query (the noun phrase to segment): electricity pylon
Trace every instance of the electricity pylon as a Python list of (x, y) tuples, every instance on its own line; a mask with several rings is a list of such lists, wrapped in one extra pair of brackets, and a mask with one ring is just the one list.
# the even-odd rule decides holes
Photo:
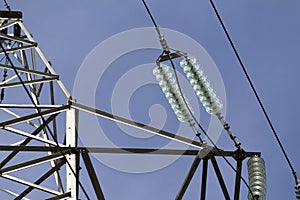
[[(1, 92), (1, 121), (0, 125), (2, 138), (11, 138), (9, 145), (5, 139), (1, 140), (8, 146), (13, 147), (8, 155), (0, 154), (3, 159), (0, 165), (1, 173), (1, 177), (28, 187), (22, 193), (16, 193), (7, 189), (3, 189), (7, 192), (18, 197), (15, 199), (21, 199), (34, 189), (40, 190), (60, 198), (67, 197), (71, 199), (77, 199), (78, 189), (76, 178), (78, 173), (78, 163), (77, 154), (61, 148), (66, 147), (77, 147), (77, 134), (76, 130), (77, 122), (77, 116), (75, 109), (71, 108), (68, 103), (56, 101), (57, 85), (67, 101), (70, 97), (69, 93), (42, 52), (33, 38), (22, 22), (22, 13), (17, 11), (0, 11), (0, 29), (1, 49), (0, 54), (3, 56), (1, 60), (0, 67), (3, 71), (3, 79), (0, 84)], [(37, 153), (31, 153), (29, 158), (22, 153), (24, 147), (33, 145), (37, 147), (42, 146), (51, 148), (51, 151), (46, 150), (43, 156)], [(58, 133), (57, 118), (65, 113), (66, 130)], [(54, 177), (56, 188), (41, 186), (42, 182), (52, 176)], [(66, 166), (65, 177), (65, 187), (63, 187), (63, 178), (59, 171), (62, 166)], [(26, 174), (31, 171), (30, 181), (16, 176), (22, 174)], [(48, 164), (51, 168), (45, 172), (38, 167), (45, 168)]]
[[(150, 154), (179, 155), (196, 157), (175, 199), (182, 199), (186, 190), (198, 167), (201, 160), (203, 160), (203, 170), (201, 192), (201, 199), (205, 200), (208, 162), (210, 160), (219, 182), (225, 199), (231, 199), (215, 157), (222, 156), (234, 158), (237, 162), (235, 190), (234, 195), (235, 200), (239, 199), (242, 165), (243, 160), (248, 157), (260, 156), (260, 152), (246, 152), (239, 149), (235, 151), (228, 151), (218, 150), (193, 140), (161, 130), (83, 105), (75, 102), (44, 55), (33, 37), (22, 22), (22, 13), (17, 11), (0, 11), (0, 42), (1, 46), (0, 53), (0, 67), (3, 71), (3, 77), (0, 86), (1, 91), (0, 98), (0, 132), (1, 136), (0, 149), (0, 198), (4, 192), (15, 199), (29, 199), (34, 192), (41, 191), (38, 194), (40, 199), (65, 199), (78, 200), (80, 188), (86, 197), (88, 195), (79, 179), (80, 155), (93, 187), (97, 199), (103, 200), (105, 197), (88, 153), (105, 153)], [(191, 146), (192, 150), (164, 149), (166, 150), (135, 148), (93, 148), (77, 146), (78, 138), (77, 126), (79, 110), (149, 132), (159, 136)]]

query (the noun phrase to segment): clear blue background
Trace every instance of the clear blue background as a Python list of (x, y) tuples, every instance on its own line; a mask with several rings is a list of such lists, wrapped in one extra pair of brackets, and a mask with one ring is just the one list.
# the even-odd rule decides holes
[[(295, 167), (299, 172), (300, 166), (298, 145), (300, 137), (298, 125), (299, 121), (299, 83), (300, 21), (300, 2), (294, 0), (286, 1), (272, 0), (260, 1), (256, 0), (240, 1), (228, 0), (215, 2), (250, 74), (280, 137)], [(201, 44), (209, 53), (219, 68), (225, 84), (227, 96), (227, 118), (246, 151), (260, 151), (266, 163), (267, 171), (267, 199), (295, 199), (294, 186), (294, 180), (262, 113), (230, 47), (208, 1), (191, 0), (187, 1), (173, 1), (162, 0), (158, 1), (148, 1), (151, 10), (158, 23), (162, 27), (179, 31), (191, 37)], [(102, 41), (115, 34), (129, 29), (153, 26), (140, 0), (119, 1), (115, 0), (87, 1), (60, 1), (56, 0), (48, 1), (28, 0), (26, 1), (10, 1), (12, 9), (24, 11), (24, 23), (36, 40), (48, 59), (52, 61), (56, 71), (68, 89), (72, 91), (73, 83), (77, 72), (83, 60), (94, 47)], [(189, 157), (183, 157), (171, 165), (159, 171), (143, 174), (132, 174), (120, 172), (109, 168), (94, 159), (94, 164), (106, 198), (110, 200), (121, 199), (174, 199), (192, 162), (193, 158)], [(209, 174), (208, 199), (223, 199), (213, 171)], [(199, 199), (200, 177), (199, 169), (186, 193), (185, 199)], [(228, 183), (231, 195), (234, 174), (220, 159), (220, 164)], [(223, 134), (218, 142), (219, 147), (229, 150), (234, 149), (230, 140)], [(93, 199), (92, 188), (87, 178), (83, 173), (82, 181)], [(246, 199), (247, 190), (242, 184), (241, 199)], [(110, 110), (104, 105), (98, 104), (99, 108)], [(136, 117), (136, 121), (147, 121), (147, 119)], [(245, 167), (242, 174), (247, 178)], [(153, 61), (157, 58), (153, 55)]]

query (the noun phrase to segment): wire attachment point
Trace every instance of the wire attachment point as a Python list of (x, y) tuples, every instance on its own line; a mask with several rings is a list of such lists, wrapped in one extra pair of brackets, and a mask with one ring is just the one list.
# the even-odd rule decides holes
[(169, 47), (168, 46), (167, 42), (163, 34), (158, 30), (159, 34), (159, 39), (162, 47), (164, 51), (164, 52), (169, 53), (170, 51)]
[(233, 134), (231, 130), (230, 131), (230, 126), (226, 121), (222, 114), (221, 113), (217, 113), (216, 115), (219, 120), (223, 126), (224, 128), (227, 132), (231, 140), (233, 141), (236, 148), (241, 149), (241, 143), (237, 141), (235, 134), (234, 136)]

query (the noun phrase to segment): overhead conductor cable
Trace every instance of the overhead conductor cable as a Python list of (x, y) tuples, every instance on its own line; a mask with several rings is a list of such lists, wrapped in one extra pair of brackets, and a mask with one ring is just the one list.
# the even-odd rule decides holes
[(274, 136), (280, 148), (289, 167), (291, 171), (294, 178), (296, 184), (295, 189), (296, 187), (296, 198), (300, 200), (300, 181), (296, 171), (293, 166), (283, 145), (271, 120), (267, 111), (264, 106), (262, 101), (250, 77), (242, 60), (238, 52), (224, 23), (215, 5), (213, 0), (210, 0), (210, 3), (213, 9), (222, 28), (238, 61), (243, 72), (254, 94), (261, 109)]
[[(172, 73), (168, 73), (169, 71), (169, 67), (160, 63), (162, 61), (158, 58), (157, 65), (153, 71), (153, 72), (161, 87), (179, 120), (183, 122), (188, 121), (198, 137), (201, 140), (200, 134), (195, 126), (195, 122), (202, 131), (222, 157), (235, 173), (237, 172), (230, 162), (229, 162), (218, 148), (214, 142), (206, 132), (201, 125), (197, 120), (193, 114), (188, 103), (185, 98), (181, 89), (176, 70), (172, 58), (170, 50), (164, 37), (161, 33), (147, 5), (144, 0), (142, 1), (154, 25), (159, 36), (160, 42), (163, 49), (163, 53), (160, 58), (164, 55), (166, 55), (172, 66), (174, 72), (175, 78), (175, 83), (172, 77)], [(240, 149), (240, 143), (237, 142), (234, 135), (231, 133), (230, 128), (221, 113), (223, 106), (221, 102), (216, 95), (203, 73), (194, 63), (191, 64), (190, 60), (186, 55), (185, 57), (186, 60), (181, 62), (182, 68), (186, 67), (185, 73), (190, 75), (187, 76), (190, 80), (193, 87), (200, 100), (208, 113), (216, 115), (227, 131), (231, 138), (234, 142), (236, 147)], [(244, 182), (246, 186), (249, 190), (249, 195), (254, 198), (255, 197), (252, 192), (250, 187), (243, 177), (239, 175), (240, 179)], [(181, 54), (176, 57), (180, 57), (186, 53), (177, 50), (175, 54)]]

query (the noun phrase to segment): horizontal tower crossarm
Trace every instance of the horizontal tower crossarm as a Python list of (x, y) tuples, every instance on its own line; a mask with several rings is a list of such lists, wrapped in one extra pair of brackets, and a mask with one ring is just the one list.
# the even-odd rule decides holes
[[(152, 154), (163, 155), (185, 155), (194, 156), (198, 154), (199, 150), (192, 150), (170, 149), (160, 149), (138, 148), (106, 148), (98, 147), (100, 148), (94, 147), (60, 147), (62, 151), (63, 150), (69, 150), (72, 152), (80, 152), (85, 151), (89, 153), (94, 153), (117, 154), (149, 154), (154, 155)], [(45, 152), (57, 152), (57, 147), (45, 146), (10, 146), (0, 145), (0, 151), (12, 151), (17, 148), (20, 151), (26, 151), (30, 152), (34, 151)], [(213, 150), (206, 156), (210, 157), (211, 156), (215, 156), (219, 157), (223, 155), (223, 156), (228, 157), (235, 157), (235, 151), (226, 151), (220, 150), (221, 154), (217, 151)], [(245, 156), (247, 157), (260, 156), (261, 152), (245, 152)]]
[[(56, 77), (44, 78), (38, 79), (27, 81), (23, 81), (24, 85), (28, 85), (32, 84), (41, 83), (48, 82), (60, 79), (58, 77), (58, 76)], [(3, 88), (8, 88), (12, 87), (21, 86), (23, 85), (21, 82), (16, 82), (12, 83), (0, 84), (0, 89)]]
[[(1, 169), (0, 170), (0, 174), (2, 175), (17, 171), (31, 167), (48, 162), (54, 160), (64, 157), (63, 156), (60, 152), (54, 154), (42, 157), (36, 159), (21, 163), (11, 166)], [(63, 151), (64, 154), (69, 153), (69, 152), (70, 151), (67, 150)]]
[[(35, 45), (30, 45), (18, 47), (14, 48), (6, 49), (6, 53), (11, 53), (17, 51), (29, 49), (37, 47), (37, 44), (33, 44)], [(4, 51), (0, 51), (0, 54), (4, 54)]]
[(6, 39), (22, 43), (31, 45), (35, 47), (36, 45), (37, 47), (37, 43), (36, 42), (28, 41), (30, 40), (25, 40), (19, 37), (16, 37), (10, 36), (6, 34), (0, 33), (0, 38)]
[(20, 179), (13, 176), (7, 175), (1, 175), (0, 177), (2, 177), (9, 180), (25, 185), (33, 187), (36, 189), (38, 189), (45, 192), (56, 195), (61, 195), (62, 193), (56, 191), (45, 187), (43, 186), (42, 186), (32, 183), (31, 182)]
[(169, 132), (152, 127), (138, 122), (132, 121), (128, 119), (115, 115), (93, 108), (77, 103), (73, 102), (70, 102), (70, 103), (72, 107), (104, 118), (117, 122), (136, 128), (157, 135), (161, 136), (168, 139), (172, 140), (191, 146), (201, 149), (203, 148), (202, 144), (196, 141), (177, 135), (173, 134)]
[(58, 75), (42, 72), (36, 71), (37, 70), (32, 70), (24, 68), (19, 67), (13, 67), (8, 65), (0, 64), (0, 68), (14, 70), (14, 68), (19, 72), (22, 72), (30, 74), (44, 76), (56, 78), (60, 78), (59, 77)]
[[(39, 113), (36, 113), (25, 116), (19, 117), (20, 118), (10, 120), (3, 122), (0, 123), (0, 128), (6, 128), (4, 127), (9, 126), (22, 123), (28, 121), (36, 119), (40, 117), (40, 115)], [(70, 108), (70, 106), (68, 105), (64, 105), (59, 107), (51, 109), (50, 109), (43, 111), (41, 111), (41, 113), (44, 117), (48, 115), (59, 113), (64, 111)]]
[[(30, 104), (0, 104), (0, 108), (19, 108), (30, 109), (28, 108), (32, 109), (36, 109), (36, 107), (34, 105)], [(38, 108), (42, 109), (57, 108), (62, 106), (64, 105), (45, 105), (40, 104), (36, 105)]]

